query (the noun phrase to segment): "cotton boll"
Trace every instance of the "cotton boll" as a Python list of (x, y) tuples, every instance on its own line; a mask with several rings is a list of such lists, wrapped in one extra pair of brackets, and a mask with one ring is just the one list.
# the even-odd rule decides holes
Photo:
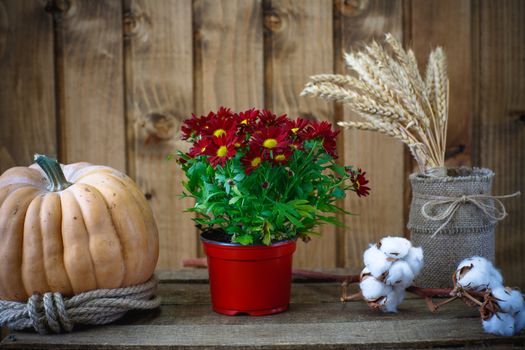
[(495, 287), (503, 285), (503, 278), (500, 272), (490, 263), (491, 267), (492, 267), (491, 276), (491, 288), (495, 288)]
[(469, 271), (462, 275), (460, 269), (457, 273), (458, 278), (457, 280), (457, 284), (465, 288), (480, 291), (484, 290), (490, 286), (491, 282), (490, 273), (484, 269), (473, 266)]
[(392, 288), (395, 293), (394, 296), (395, 296), (397, 305), (401, 304), (403, 302), (406, 295), (406, 292), (405, 287), (400, 286), (396, 286)]
[(458, 265), (458, 270), (465, 266), (472, 264), (478, 268), (480, 268), (490, 275), (490, 279), (489, 283), (488, 288), (493, 288), (498, 287), (503, 285), (503, 278), (501, 274), (491, 262), (485, 258), (478, 256), (474, 256), (464, 260)]
[(373, 244), (364, 252), (364, 261), (365, 265), (373, 276), (378, 278), (385, 272), (389, 269), (393, 262), (387, 260), (387, 256)]
[(362, 279), (359, 285), (364, 298), (369, 301), (378, 299), (379, 298), (385, 296), (392, 291), (392, 287), (386, 285), (372, 276), (367, 276)]
[(511, 314), (505, 313), (500, 312), (493, 315), (490, 319), (482, 321), (483, 327), (486, 332), (493, 334), (505, 336), (509, 336), (513, 335), (515, 331), (514, 318)]
[(524, 305), (523, 295), (519, 291), (506, 287), (498, 287), (491, 290), (491, 292), (494, 297), (498, 299), (497, 302), (498, 306), (501, 308), (501, 311), (512, 314), (519, 311), (523, 309)]
[(408, 254), (404, 257), (404, 259), (410, 266), (415, 277), (419, 274), (423, 266), (423, 249), (420, 247), (411, 247), (409, 250)]
[(484, 258), (479, 256), (472, 256), (461, 261), (458, 266), (458, 269), (472, 264), (477, 266), (481, 268), (485, 268), (490, 271), (493, 266), (491, 262)]
[(396, 288), (386, 295), (382, 304), (382, 311), (386, 312), (390, 312), (394, 313), (398, 311), (397, 307), (403, 300), (405, 296), (405, 294), (404, 290), (400, 290)]
[(515, 333), (518, 333), (525, 328), (525, 308), (522, 308), (522, 309), (514, 314), (514, 323)]
[(399, 261), (394, 262), (390, 268), (386, 280), (386, 284), (394, 286), (394, 285), (403, 287), (405, 288), (412, 285), (415, 276), (410, 266), (407, 262), (402, 260), (397, 260)]
[(400, 237), (386, 237), (381, 239), (380, 244), (380, 250), (390, 258), (400, 259), (405, 257), (408, 253), (412, 245), (411, 245), (410, 241), (404, 238)]
[(499, 273), (489, 261), (481, 257), (476, 256), (463, 260), (458, 266), (456, 273), (456, 279), (459, 286), (469, 289), (480, 291), (490, 288), (492, 289), (501, 286), (502, 279)]
[(369, 269), (367, 269), (369, 268), (365, 266), (361, 272), (360, 277), (363, 278), (363, 276), (371, 274)]

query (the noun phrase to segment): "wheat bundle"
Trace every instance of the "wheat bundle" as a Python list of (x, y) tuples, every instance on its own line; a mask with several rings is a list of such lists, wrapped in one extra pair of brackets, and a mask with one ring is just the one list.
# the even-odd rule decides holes
[(447, 73), (446, 57), (442, 48), (438, 47), (430, 53), (424, 81), (420, 74), (413, 50), (405, 51), (400, 43), (390, 34), (385, 35), (386, 46), (382, 46), (374, 40), (360, 51), (345, 53), (345, 62), (354, 74), (350, 75), (326, 74), (312, 76), (300, 95), (318, 96), (326, 100), (342, 102), (347, 105), (366, 121), (362, 122), (343, 121), (337, 124), (345, 128), (380, 132), (406, 143), (417, 162), (422, 173), (444, 168), (447, 124), (448, 116), (449, 83)]

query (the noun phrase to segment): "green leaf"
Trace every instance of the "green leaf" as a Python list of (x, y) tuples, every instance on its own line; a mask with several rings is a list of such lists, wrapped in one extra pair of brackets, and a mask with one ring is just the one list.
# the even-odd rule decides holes
[(233, 197), (229, 200), (228, 204), (232, 205), (233, 204), (234, 204), (241, 199), (243, 198), (238, 196), (237, 197)]
[(263, 236), (262, 243), (265, 245), (270, 245), (271, 241), (271, 235), (268, 233)]
[(332, 194), (334, 197), (340, 199), (345, 197), (345, 193), (340, 187), (336, 187), (333, 191)]
[(336, 163), (333, 163), (331, 167), (336, 173), (342, 177), (348, 177), (348, 175), (346, 171), (345, 167), (342, 166)]
[(322, 216), (318, 216), (318, 219), (325, 222), (332, 224), (338, 227), (344, 227), (344, 224), (342, 223), (334, 217)]
[(234, 181), (238, 182), (242, 181), (245, 177), (245, 174), (244, 173), (240, 173), (236, 175), (233, 179)]
[(242, 193), (239, 190), (237, 186), (233, 186), (232, 189), (234, 193), (241, 197), (242, 197)]
[(240, 235), (235, 238), (235, 241), (240, 244), (244, 245), (248, 245), (253, 243), (253, 238), (251, 235), (247, 234), (243, 235)]

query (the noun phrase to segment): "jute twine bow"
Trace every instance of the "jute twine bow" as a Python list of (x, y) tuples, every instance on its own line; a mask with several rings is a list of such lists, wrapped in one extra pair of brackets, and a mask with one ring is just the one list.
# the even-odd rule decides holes
[[(438, 221), (446, 220), (434, 233), (430, 236), (433, 237), (444, 228), (445, 228), (452, 219), (459, 207), (467, 203), (471, 203), (477, 207), (493, 222), (497, 222), (505, 218), (508, 214), (503, 204), (500, 199), (512, 198), (521, 195), (519, 191), (512, 194), (499, 196), (485, 195), (481, 194), (465, 195), (453, 197), (444, 196), (424, 195), (418, 194), (417, 197), (429, 200), (421, 207), (421, 213), (427, 220)], [(442, 205), (449, 205), (445, 210), (438, 214), (429, 214), (429, 210), (434, 209)]]
[(58, 333), (65, 332), (71, 332), (75, 324), (101, 325), (115, 321), (124, 315), (127, 311), (135, 309), (143, 310), (156, 308), (160, 306), (160, 298), (155, 296), (158, 280), (154, 276), (144, 284), (114, 289), (99, 289), (78, 294), (70, 298), (65, 298), (59, 293), (33, 294), (26, 303), (0, 300), (0, 326), (5, 326), (12, 330), (20, 330), (31, 328), (42, 334), (50, 332)]

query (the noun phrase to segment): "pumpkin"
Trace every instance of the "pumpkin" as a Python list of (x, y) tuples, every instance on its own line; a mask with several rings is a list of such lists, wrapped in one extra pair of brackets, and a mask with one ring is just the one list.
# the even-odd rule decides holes
[(59, 292), (66, 296), (101, 288), (116, 288), (144, 283), (152, 276), (158, 259), (158, 230), (151, 210), (145, 198), (135, 183), (123, 173), (106, 166), (98, 166), (87, 163), (60, 165), (56, 160), (40, 155), (35, 155), (36, 164), (26, 167), (15, 167), (7, 170), (0, 177), (0, 299), (24, 301), (33, 293)]

